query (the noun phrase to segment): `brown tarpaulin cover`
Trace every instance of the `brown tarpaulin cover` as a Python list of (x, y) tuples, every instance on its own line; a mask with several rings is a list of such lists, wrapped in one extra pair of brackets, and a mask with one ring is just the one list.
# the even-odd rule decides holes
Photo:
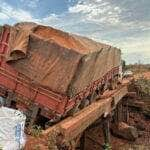
[(107, 72), (113, 68), (120, 65), (120, 50), (119, 50), (108, 45), (102, 44), (81, 36), (74, 35), (49, 27), (33, 24), (20, 23), (15, 26), (11, 28), (11, 34), (9, 42), (10, 47), (10, 51), (7, 56), (7, 60), (9, 64), (13, 66), (16, 70), (31, 78), (34, 82), (39, 84), (55, 92), (69, 97), (73, 96), (82, 90), (94, 81), (100, 78)]

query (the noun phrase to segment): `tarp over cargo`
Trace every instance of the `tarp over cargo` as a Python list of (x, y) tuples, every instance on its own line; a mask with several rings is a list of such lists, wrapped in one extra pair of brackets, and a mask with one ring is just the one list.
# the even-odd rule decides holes
[(27, 76), (33, 81), (38, 84), (55, 92), (69, 97), (73, 96), (81, 91), (89, 85), (94, 81), (101, 78), (105, 74), (111, 69), (120, 65), (120, 50), (105, 44), (99, 43), (84, 37), (79, 36), (67, 33), (53, 28), (35, 24), (33, 23), (20, 23), (11, 28), (10, 38), (9, 42), (10, 50), (7, 56), (7, 62), (15, 68), (20, 72)]

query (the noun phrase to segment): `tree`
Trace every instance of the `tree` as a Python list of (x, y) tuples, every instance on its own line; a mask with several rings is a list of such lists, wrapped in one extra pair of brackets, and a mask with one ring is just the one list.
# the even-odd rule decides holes
[(0, 35), (2, 31), (2, 26), (0, 26)]
[(126, 68), (126, 64), (125, 60), (122, 60), (122, 70), (124, 71)]

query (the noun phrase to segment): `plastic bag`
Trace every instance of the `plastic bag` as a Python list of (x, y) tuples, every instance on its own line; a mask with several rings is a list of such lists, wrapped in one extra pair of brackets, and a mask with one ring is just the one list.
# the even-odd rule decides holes
[(17, 110), (12, 109), (4, 107), (0, 107), (0, 149), (5, 150), (18, 150), (22, 148), (25, 144), (25, 138), (24, 129), (26, 117), (25, 116), (23, 113)]

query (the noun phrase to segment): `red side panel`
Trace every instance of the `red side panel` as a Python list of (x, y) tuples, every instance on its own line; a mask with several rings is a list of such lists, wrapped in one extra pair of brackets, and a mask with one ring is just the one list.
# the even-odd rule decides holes
[(65, 99), (62, 103), (62, 96), (59, 95), (47, 90), (45, 90), (32, 84), (28, 78), (19, 73), (13, 68), (8, 64), (6, 63), (5, 58), (6, 54), (9, 49), (8, 44), (7, 45), (9, 38), (9, 31), (10, 27), (9, 26), (5, 26), (4, 25), (2, 34), (0, 36), (0, 86), (9, 91), (15, 92), (16, 95), (21, 102), (26, 104), (28, 103), (27, 101), (36, 103), (41, 109), (46, 108), (48, 112), (49, 111), (52, 111), (61, 114), (65, 113), (64, 112), (66, 100)]

